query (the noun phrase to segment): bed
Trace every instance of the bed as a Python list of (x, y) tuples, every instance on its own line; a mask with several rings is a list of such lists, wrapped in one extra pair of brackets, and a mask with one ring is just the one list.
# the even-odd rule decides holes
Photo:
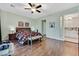
[(30, 41), (31, 43), (32, 46), (32, 41), (35, 40), (40, 40), (41, 42), (42, 34), (40, 33), (31, 31), (31, 28), (18, 28), (17, 26), (16, 31), (16, 37), (18, 41), (20, 44), (24, 44), (26, 41)]

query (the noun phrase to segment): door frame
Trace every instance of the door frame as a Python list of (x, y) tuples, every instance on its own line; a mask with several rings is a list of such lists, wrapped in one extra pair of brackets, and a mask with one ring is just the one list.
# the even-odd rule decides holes
[[(42, 35), (45, 36), (46, 36), (46, 32), (44, 35), (43, 30), (43, 23), (45, 22), (46, 23), (46, 20), (42, 20), (41, 23), (42, 21), (42, 28), (41, 26), (42, 30)], [(45, 26), (46, 29), (46, 24)]]

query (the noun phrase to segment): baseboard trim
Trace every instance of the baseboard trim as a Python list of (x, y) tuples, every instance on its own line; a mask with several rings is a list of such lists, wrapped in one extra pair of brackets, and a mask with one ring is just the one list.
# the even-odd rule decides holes
[(64, 41), (65, 40), (61, 40), (54, 38), (45, 37), (48, 39), (60, 41)]
[(64, 42), (71, 42), (69, 43), (79, 44), (79, 42), (77, 43), (78, 42), (67, 41), (69, 40), (64, 40)]
[(75, 44), (79, 44), (79, 41), (78, 43), (65, 40), (61, 40), (53, 38), (46, 37), (47, 39), (56, 40), (66, 42), (74, 43)]

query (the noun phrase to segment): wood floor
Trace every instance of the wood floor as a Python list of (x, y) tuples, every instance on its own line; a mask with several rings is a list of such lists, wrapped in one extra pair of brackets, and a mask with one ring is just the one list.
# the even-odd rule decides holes
[(38, 41), (34, 42), (32, 46), (28, 45), (23, 46), (19, 46), (16, 42), (15, 45), (15, 52), (14, 56), (78, 56), (78, 44), (73, 43), (69, 42), (65, 42), (52, 39), (44, 38), (43, 38), (42, 42)]

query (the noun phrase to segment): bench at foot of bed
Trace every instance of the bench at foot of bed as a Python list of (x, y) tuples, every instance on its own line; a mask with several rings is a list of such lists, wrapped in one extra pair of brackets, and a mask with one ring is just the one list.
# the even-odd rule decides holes
[(34, 36), (29, 38), (28, 37), (28, 42), (29, 40), (32, 45), (32, 41), (36, 40), (40, 40), (41, 43), (41, 40), (42, 36)]

